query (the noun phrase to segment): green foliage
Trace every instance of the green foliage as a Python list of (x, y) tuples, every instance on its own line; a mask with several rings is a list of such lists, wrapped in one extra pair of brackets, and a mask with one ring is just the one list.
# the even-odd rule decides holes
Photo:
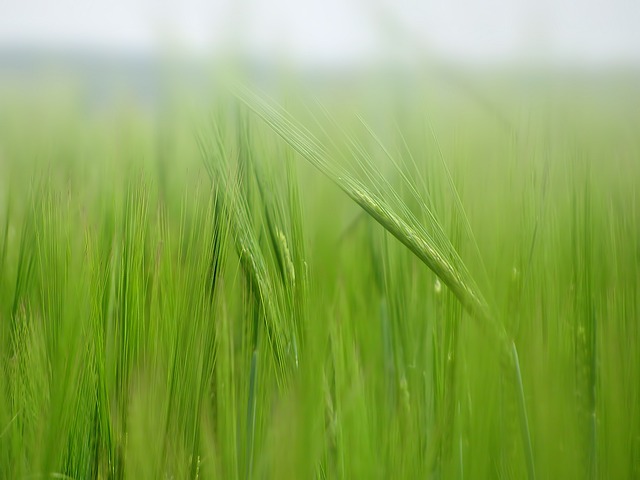
[(463, 105), (431, 84), (406, 90), (336, 91), (301, 96), (306, 103), (272, 100), (236, 86), (234, 98), (216, 98), (202, 121), (176, 101), (156, 119), (140, 108), (81, 114), (60, 99), (55, 106), (0, 102), (14, 113), (0, 131), (0, 478), (525, 478), (635, 478), (640, 464), (640, 198), (638, 190), (640, 142), (627, 125), (639, 123), (636, 91), (628, 91), (628, 102), (611, 110), (605, 93), (551, 98), (549, 92), (530, 99), (504, 91), (501, 118), (513, 119), (507, 129), (475, 106)]

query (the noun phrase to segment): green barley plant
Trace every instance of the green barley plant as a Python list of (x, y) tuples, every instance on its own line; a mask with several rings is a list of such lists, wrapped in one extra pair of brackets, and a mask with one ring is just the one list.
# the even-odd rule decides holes
[[(346, 172), (336, 172), (337, 168), (332, 166), (324, 149), (311, 135), (301, 130), (285, 112), (265, 102), (258, 96), (246, 90), (240, 90), (236, 95), (299, 153), (333, 181), (368, 214), (404, 245), (442, 280), (450, 289), (470, 315), (483, 324), (483, 328), (490, 329), (495, 335), (495, 341), (498, 349), (502, 350), (506, 361), (512, 370), (507, 374), (513, 376), (519, 393), (521, 427), (527, 456), (527, 463), (529, 478), (535, 478), (532, 447), (528, 425), (522, 381), (517, 352), (515, 344), (507, 339), (506, 332), (497, 325), (487, 303), (476, 289), (475, 284), (464, 267), (457, 268), (447, 260), (447, 251), (434, 242), (426, 230), (420, 228), (420, 223), (410, 223), (402, 219), (382, 197), (378, 197)], [(429, 212), (431, 220), (438, 222), (433, 214)], [(455, 252), (453, 245), (444, 245)], [(368, 160), (365, 155), (363, 163)], [(440, 232), (442, 227), (436, 226)]]

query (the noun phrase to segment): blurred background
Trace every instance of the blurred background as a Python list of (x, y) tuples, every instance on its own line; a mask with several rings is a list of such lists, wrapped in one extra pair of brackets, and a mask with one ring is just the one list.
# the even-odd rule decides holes
[(202, 77), (198, 69), (234, 65), (253, 75), (271, 76), (284, 72), (317, 78), (322, 74), (354, 75), (375, 68), (407, 73), (428, 66), (436, 72), (455, 66), (459, 71), (470, 69), (560, 71), (632, 73), (640, 67), (640, 2), (633, 0), (522, 0), (456, 1), (378, 0), (228, 0), (194, 1), (96, 0), (91, 2), (31, 0), (3, 0), (0, 18), (0, 79), (5, 86), (18, 79), (18, 83), (48, 75), (68, 74), (102, 92), (106, 87), (132, 90), (138, 98), (153, 95), (152, 79), (169, 59), (182, 65), (173, 71), (183, 76)]
[(392, 60), (416, 61), (416, 52), (456, 62), (490, 64), (537, 62), (557, 65), (608, 66), (640, 62), (640, 5), (634, 0), (535, 1), (531, 0), (510, 0), (433, 2), (374, 0), (308, 0), (300, 2), (292, 0), (134, 1), (123, 0), (83, 2), (72, 1), (4, 0), (0, 20), (0, 44), (6, 53), (16, 49), (120, 55), (155, 55), (169, 45), (191, 56), (215, 58), (235, 53), (254, 61), (271, 63), (277, 58), (286, 58), (299, 67), (323, 66), (329, 68)]

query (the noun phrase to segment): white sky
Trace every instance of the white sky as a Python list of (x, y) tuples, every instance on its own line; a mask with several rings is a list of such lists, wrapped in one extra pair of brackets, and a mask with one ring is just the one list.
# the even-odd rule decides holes
[(231, 48), (269, 59), (281, 53), (296, 62), (308, 64), (346, 63), (383, 55), (410, 55), (416, 45), (434, 55), (460, 61), (487, 62), (503, 62), (531, 59), (599, 64), (629, 62), (640, 64), (640, 0), (413, 0), (86, 0), (0, 0), (0, 46), (24, 45), (60, 48), (83, 48), (151, 52), (170, 42), (197, 53), (223, 53)]

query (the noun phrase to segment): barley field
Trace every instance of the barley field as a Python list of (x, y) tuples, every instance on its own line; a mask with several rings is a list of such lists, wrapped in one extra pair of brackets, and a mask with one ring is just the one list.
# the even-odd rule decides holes
[(387, 77), (317, 86), (301, 84), (255, 85), (240, 82), (195, 89), (171, 84), (152, 106), (125, 95), (91, 104), (65, 82), (42, 89), (17, 84), (0, 91), (0, 477), (8, 479), (335, 479), (640, 479), (640, 90), (634, 80), (555, 78), (527, 82), (507, 77), (465, 86), (436, 81), (426, 74), (413, 81)]

